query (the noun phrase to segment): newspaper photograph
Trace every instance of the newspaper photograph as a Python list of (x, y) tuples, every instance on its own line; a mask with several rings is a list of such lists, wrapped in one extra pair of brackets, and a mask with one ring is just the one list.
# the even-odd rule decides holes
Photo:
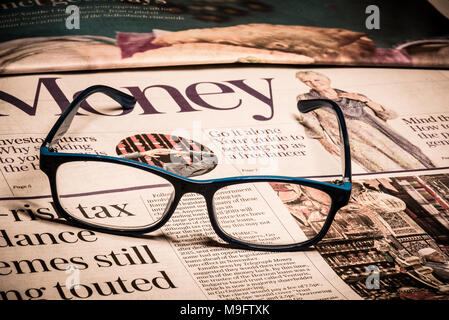
[[(393, 69), (270, 67), (216, 67), (77, 73), (52, 73), (37, 75), (15, 75), (0, 80), (0, 300), (158, 299), (162, 300), (189, 299), (195, 300), (312, 299), (358, 300), (363, 299), (447, 299), (449, 295), (448, 263), (449, 157), (448, 123), (449, 72), (445, 70)], [(59, 202), (72, 217), (89, 225), (122, 230), (157, 224), (173, 199), (174, 189), (163, 177), (129, 166), (96, 161), (62, 163), (57, 172), (58, 202), (52, 196), (52, 183), (40, 167), (39, 150), (51, 128), (73, 100), (93, 84), (109, 86), (132, 96), (136, 101), (134, 108), (123, 108), (107, 95), (96, 93), (81, 103), (70, 127), (52, 146), (58, 153), (100, 155), (152, 166), (181, 177), (199, 181), (248, 176), (275, 176), (304, 178), (332, 184), (342, 176), (340, 140), (335, 115), (324, 107), (304, 114), (298, 110), (297, 101), (317, 98), (334, 100), (341, 107), (346, 122), (351, 150), (353, 185), (349, 204), (339, 210), (323, 240), (308, 250), (292, 252), (261, 251), (245, 249), (224, 241), (211, 224), (206, 198), (194, 192), (184, 194), (170, 219), (156, 232), (115, 234), (75, 225), (61, 214)], [(228, 236), (243, 241), (274, 245), (311, 240), (322, 229), (331, 205), (329, 195), (315, 188), (282, 182), (237, 183), (214, 193), (215, 218)]]

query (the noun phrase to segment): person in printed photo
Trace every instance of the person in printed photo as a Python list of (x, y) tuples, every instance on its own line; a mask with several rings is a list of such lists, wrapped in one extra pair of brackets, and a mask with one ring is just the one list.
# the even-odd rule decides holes
[(180, 137), (163, 134), (151, 133), (153, 134), (140, 134), (122, 139), (116, 147), (116, 151), (119, 157), (133, 160), (160, 167), (166, 170), (184, 177), (192, 177), (202, 175), (208, 173), (216, 167), (218, 163), (218, 159), (212, 150), (193, 141)]
[(445, 282), (449, 282), (449, 263), (443, 255), (443, 254), (434, 249), (430, 247), (426, 247), (418, 251), (419, 256), (421, 257), (425, 266), (432, 268), (434, 275), (440, 280)]
[[(361, 94), (344, 91), (331, 87), (331, 80), (326, 75), (312, 71), (301, 71), (296, 73), (296, 78), (310, 88), (309, 92), (298, 95), (297, 100), (320, 99), (329, 99), (335, 101), (343, 111), (347, 125), (349, 134), (352, 158), (369, 172), (388, 171), (411, 169), (434, 168), (435, 164), (417, 147), (390, 127), (386, 121), (398, 117), (395, 112)], [(305, 128), (306, 135), (310, 138), (317, 139), (329, 153), (340, 156), (340, 142), (337, 116), (327, 108), (321, 108), (305, 114), (301, 114), (298, 120)]]

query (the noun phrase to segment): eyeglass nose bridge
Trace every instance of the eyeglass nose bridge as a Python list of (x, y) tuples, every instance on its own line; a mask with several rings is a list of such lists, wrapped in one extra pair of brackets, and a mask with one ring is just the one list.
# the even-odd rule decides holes
[[(212, 198), (215, 189), (212, 184), (206, 182), (196, 181), (184, 181), (179, 184), (175, 192), (176, 192), (173, 203), (172, 202), (172, 207), (170, 211), (175, 211), (181, 200), (186, 194), (195, 194), (202, 197), (205, 203), (209, 217), (214, 210)], [(216, 231), (217, 227), (215, 222), (211, 221), (212, 225)]]
[(207, 200), (207, 196), (211, 191), (211, 185), (212, 184), (198, 181), (184, 181), (180, 184), (178, 192), (179, 191), (181, 196), (187, 193), (194, 193), (199, 194), (206, 198)]

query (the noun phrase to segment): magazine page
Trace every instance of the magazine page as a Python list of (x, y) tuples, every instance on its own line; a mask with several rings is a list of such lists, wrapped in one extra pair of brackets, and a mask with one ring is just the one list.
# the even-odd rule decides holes
[[(77, 74), (55, 74), (16, 76), (0, 79), (0, 149), (1, 173), (0, 296), (2, 300), (23, 299), (136, 299), (393, 299), (420, 296), (437, 299), (447, 297), (445, 271), (447, 267), (447, 188), (448, 146), (445, 127), (449, 118), (445, 106), (449, 76), (447, 71), (425, 70), (371, 69), (367, 75), (365, 69), (310, 69), (295, 67), (216, 67)], [(77, 227), (62, 216), (50, 189), (51, 183), (39, 166), (39, 148), (53, 125), (72, 99), (87, 87), (100, 84), (113, 87), (133, 96), (138, 101), (133, 109), (123, 109), (112, 99), (97, 92), (82, 103), (68, 131), (52, 146), (60, 153), (102, 155), (150, 165), (195, 181), (244, 176), (274, 176), (299, 177), (331, 183), (341, 178), (341, 156), (339, 152), (338, 125), (325, 108), (301, 114), (296, 101), (317, 98), (334, 99), (343, 110), (350, 137), (354, 182), (350, 204), (338, 212), (325, 238), (310, 250), (295, 252), (266, 252), (237, 248), (219, 237), (211, 224), (205, 197), (195, 193), (184, 194), (169, 221), (157, 231), (143, 234), (107, 234), (88, 227)], [(146, 171), (98, 162), (72, 166), (70, 162), (58, 168), (58, 201), (77, 219), (93, 225), (132, 227), (158, 217), (169, 201), (168, 187)], [(321, 193), (291, 183), (240, 183), (215, 193), (216, 218), (226, 233), (243, 241), (279, 244), (313, 238), (322, 227), (325, 204)]]
[(233, 63), (309, 64), (342, 65), (367, 65), (425, 67), (448, 67), (448, 40), (449, 20), (445, 15), (445, 5), (423, 0), (411, 6), (405, 1), (386, 1), (376, 4), (366, 1), (309, 1), (305, 3), (292, 0), (282, 1), (259, 0), (243, 1), (228, 0), (214, 1), (173, 0), (157, 1), (97, 0), (93, 1), (10, 1), (0, 4), (0, 73), (8, 74), (100, 69), (105, 70), (120, 68)]

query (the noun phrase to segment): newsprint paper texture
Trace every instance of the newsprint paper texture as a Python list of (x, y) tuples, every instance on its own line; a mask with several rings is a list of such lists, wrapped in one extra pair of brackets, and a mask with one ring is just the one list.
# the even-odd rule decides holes
[[(81, 74), (51, 74), (16, 76), (0, 79), (0, 300), (63, 299), (68, 300), (103, 299), (447, 299), (449, 279), (449, 108), (449, 71), (388, 69), (335, 69), (218, 67), (201, 69), (148, 70)], [(203, 199), (194, 193), (185, 195), (171, 219), (160, 231), (135, 237), (105, 234), (71, 226), (55, 212), (47, 177), (39, 169), (39, 147), (50, 128), (75, 95), (87, 87), (96, 84), (108, 85), (133, 95), (138, 101), (133, 111), (123, 111), (107, 96), (95, 93), (81, 108), (70, 129), (57, 145), (59, 152), (100, 154), (118, 157), (143, 152), (136, 159), (197, 179), (247, 175), (282, 175), (332, 181), (342, 174), (334, 123), (325, 109), (301, 115), (296, 106), (296, 100), (325, 97), (337, 100), (345, 113), (352, 151), (354, 187), (349, 205), (340, 210), (325, 239), (310, 251), (286, 253), (261, 252), (233, 248), (218, 238), (211, 228)], [(288, 217), (289, 224), (269, 227), (287, 231), (296, 224), (302, 224), (306, 233), (312, 233), (323, 223), (319, 213), (294, 201), (308, 194), (298, 188), (265, 184), (256, 191), (251, 187), (224, 199), (230, 214), (246, 215), (259, 229), (265, 216), (274, 213)], [(133, 203), (120, 203), (105, 192), (94, 205), (78, 204), (79, 215), (109, 219), (133, 210)], [(189, 160), (184, 167), (173, 166), (161, 150), (168, 149), (178, 154), (195, 148), (216, 156), (219, 162), (212, 165)], [(83, 190), (93, 183), (110, 183), (100, 177), (80, 179), (75, 173), (69, 186)], [(142, 200), (147, 208), (158, 205), (158, 194), (150, 193)]]

